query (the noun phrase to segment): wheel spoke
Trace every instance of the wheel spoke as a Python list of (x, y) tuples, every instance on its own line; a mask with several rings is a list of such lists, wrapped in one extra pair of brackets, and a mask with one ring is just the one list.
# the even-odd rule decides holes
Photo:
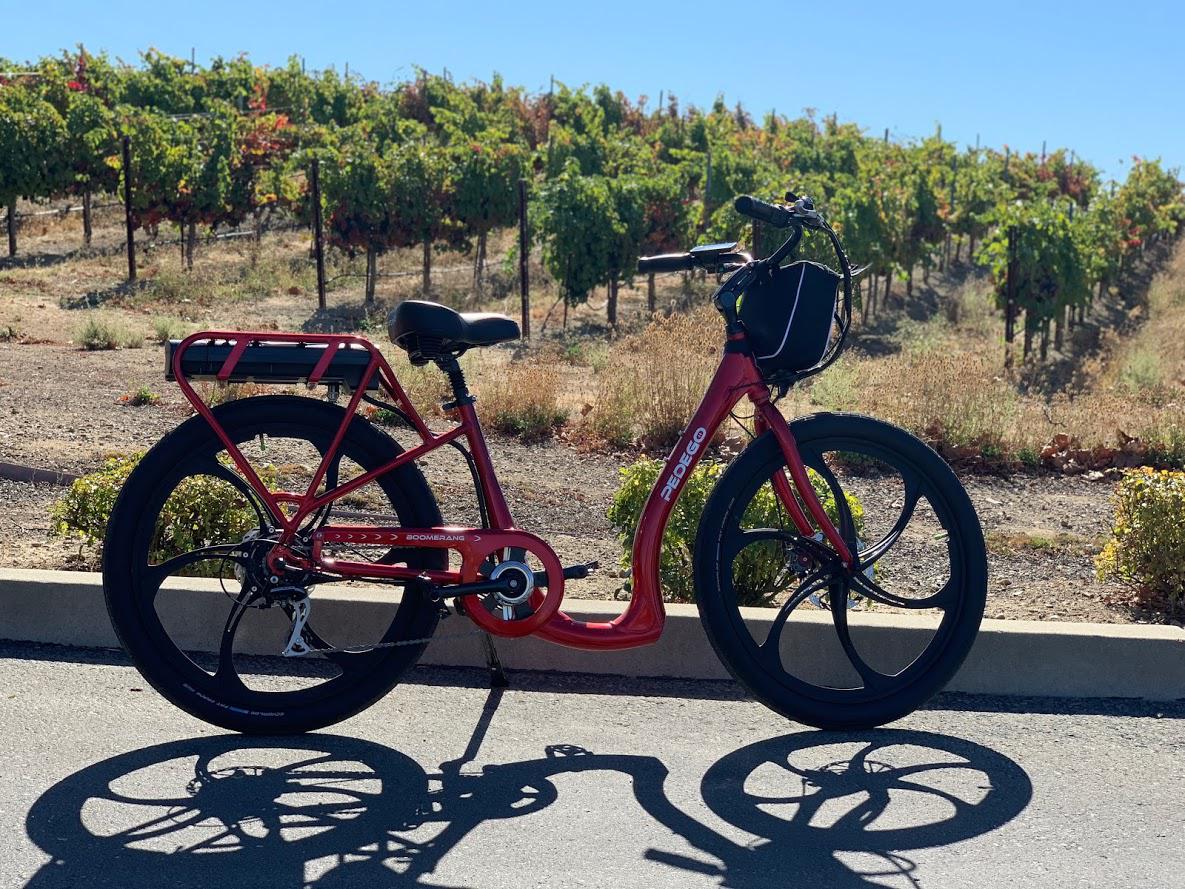
[(915, 610), (938, 608), (945, 608), (957, 588), (952, 576), (936, 593), (920, 598), (904, 597), (890, 592), (863, 573), (852, 575), (849, 579), (854, 591), (863, 596), (876, 602), (893, 607)]
[(852, 641), (848, 624), (848, 597), (845, 590), (841, 589), (838, 595), (833, 590), (829, 603), (835, 629), (841, 646), (845, 655), (864, 683), (865, 687), (870, 690), (885, 686), (891, 681), (891, 677), (874, 670), (858, 653)]
[[(419, 481), (403, 472), (389, 472), (358, 492), (366, 496), (338, 498), (359, 474), (382, 469), (395, 454), (347, 422), (336, 454), (329, 447), (350, 417), (319, 402), (267, 398), (226, 408), (220, 419), (227, 437), (220, 442), (204, 428), (171, 438), (160, 448), (160, 458), (143, 463), (117, 518), (109, 560), (121, 566), (124, 580), (113, 593), (142, 629), (159, 662), (152, 676), (174, 700), (191, 701), (194, 710), (227, 727), (303, 726), (320, 713), (341, 712), (361, 683), (382, 680), (378, 673), (405, 665), (415, 650), (387, 649), (330, 653), (312, 663), (257, 678), (248, 642), (272, 617), (290, 637), (292, 624), (282, 613), (264, 612), (263, 593), (272, 596), (265, 558), (277, 543), (277, 527), (293, 530), (292, 553), (305, 557), (310, 540), (298, 536), (315, 520), (343, 523), (338, 509), (357, 508), (359, 523), (394, 527), (438, 524), (436, 505)], [(331, 643), (379, 640), (384, 643), (430, 636), (439, 614), (412, 594), (375, 617), (370, 638), (337, 640), (329, 633)], [(190, 574), (213, 580), (200, 584), (217, 602), (227, 598), (212, 624), (192, 624), (186, 599), (176, 587)], [(361, 547), (367, 557), (430, 570), (448, 565), (440, 551), (424, 547)], [(294, 506), (323, 462), (320, 509), (292, 528)], [(266, 469), (265, 487), (255, 483), (247, 463), (241, 472), (226, 456), (238, 446), (259, 473), (266, 462), (276, 463), (282, 482), (272, 483), (272, 469)], [(307, 586), (341, 580), (311, 568), (292, 572), (291, 583)], [(319, 624), (299, 636), (312, 648), (332, 647), (316, 631), (329, 629)], [(191, 522), (183, 500), (193, 489), (203, 496)], [(275, 439), (270, 452), (262, 455), (254, 440), (263, 433)], [(208, 513), (211, 506), (226, 507), (227, 519)], [(272, 497), (290, 491), (276, 503)]]
[(902, 510), (892, 528), (875, 544), (863, 550), (858, 554), (859, 564), (859, 569), (865, 569), (874, 564), (896, 543), (911, 519), (921, 496), (921, 486), (916, 478), (905, 479), (905, 500)]
[(737, 527), (728, 539), (728, 544), (722, 551), (722, 558), (730, 564), (745, 548), (763, 541), (778, 541), (784, 545), (792, 545), (800, 539), (796, 532), (782, 529), (769, 528), (742, 529)]
[(809, 449), (803, 458), (807, 466), (819, 475), (830, 488), (839, 520), (837, 529), (844, 540), (851, 546), (856, 539), (855, 523), (844, 491), (837, 478), (820, 453)]
[(149, 565), (146, 569), (146, 577), (153, 584), (154, 596), (165, 579), (184, 567), (200, 561), (229, 561), (246, 566), (246, 558), (240, 554), (242, 550), (242, 543), (230, 543), (206, 546), (180, 554), (156, 565)]
[(244, 479), (216, 458), (211, 457), (208, 461), (204, 461), (204, 465), (199, 467), (195, 474), (207, 474), (223, 480), (232, 485), (247, 501), (256, 514), (260, 527), (268, 527), (274, 520), (260, 503), (257, 494)]
[[(804, 531), (794, 524), (781, 531), (778, 509), (789, 501), (768, 494), (771, 481), (780, 489), (787, 469), (785, 455), (775, 441), (760, 441), (731, 465), (714, 498), (711, 525), (700, 530), (712, 544), (714, 563), (697, 567), (702, 612), (724, 643), (719, 650), (736, 676), (792, 713), (802, 713), (823, 724), (857, 723), (893, 709), (897, 695), (916, 681), (933, 684), (966, 643), (966, 631), (983, 599), (983, 558), (967, 496), (938, 457), (902, 431), (873, 419), (826, 414), (791, 422), (799, 456), (808, 471), (811, 490), (796, 490), (789, 512), (816, 494), (834, 526), (833, 541), (825, 540), (816, 522)], [(883, 650), (876, 635), (853, 620), (860, 602), (873, 609), (886, 606), (936, 615), (934, 630), (910, 652)], [(836, 641), (823, 640), (832, 652), (797, 646), (797, 628), (807, 616), (797, 612), (813, 604), (829, 612)], [(746, 628), (747, 604), (771, 605), (760, 621), (767, 629)], [(842, 541), (853, 554), (852, 564), (842, 566), (835, 550)], [(851, 814), (860, 822), (876, 816), (878, 802)], [(841, 708), (876, 702), (885, 706), (844, 713)]]
[(784, 628), (793, 610), (811, 595), (828, 586), (831, 573), (829, 566), (824, 566), (806, 577), (799, 586), (798, 590), (781, 605), (764, 642), (758, 647), (761, 654), (766, 660), (781, 665), (780, 639)]
[(238, 628), (252, 598), (251, 594), (244, 590), (236, 600), (227, 619), (221, 638), (218, 657), (218, 666), (214, 676), (215, 681), (228, 691), (241, 692), (246, 689), (233, 664), (233, 647)]

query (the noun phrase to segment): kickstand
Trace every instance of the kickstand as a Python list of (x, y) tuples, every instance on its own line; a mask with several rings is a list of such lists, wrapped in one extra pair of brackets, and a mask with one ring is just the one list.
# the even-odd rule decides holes
[(486, 659), (490, 677), (490, 687), (494, 689), (509, 687), (509, 683), (493, 642), (492, 638), (488, 632), (482, 634), (486, 655)]

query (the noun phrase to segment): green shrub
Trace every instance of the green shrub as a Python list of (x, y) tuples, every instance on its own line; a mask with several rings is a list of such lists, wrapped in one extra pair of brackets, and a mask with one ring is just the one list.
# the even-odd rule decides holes
[(1115, 516), (1112, 536), (1096, 559), (1096, 570), (1101, 579), (1113, 578), (1134, 582), (1141, 592), (1143, 604), (1175, 613), (1181, 611), (1185, 594), (1185, 472), (1143, 468), (1126, 472), (1116, 488), (1114, 499)]
[(376, 424), (386, 426), (403, 426), (406, 422), (403, 417), (394, 410), (389, 408), (369, 407), (365, 410), (365, 414), (370, 421)]
[(182, 319), (172, 316), (158, 316), (153, 319), (153, 336), (156, 342), (162, 344), (174, 339), (181, 339), (188, 333), (190, 326)]
[[(722, 462), (704, 461), (685, 479), (681, 493), (664, 534), (660, 567), (661, 586), (669, 601), (691, 601), (694, 597), (692, 561), (697, 530), (707, 499), (726, 467)], [(620, 470), (622, 481), (608, 512), (608, 518), (619, 536), (623, 549), (621, 563), (624, 568), (631, 564), (633, 541), (645, 502), (664, 465), (663, 461), (644, 457)], [(782, 569), (785, 561), (782, 545), (772, 541), (744, 548), (734, 567), (734, 579), (739, 605), (772, 605), (774, 579)], [(768, 482), (757, 492), (743, 520), (744, 527), (779, 527), (785, 520), (785, 514)], [(812, 483), (831, 521), (839, 522), (834, 497), (824, 480), (811, 471)], [(847, 500), (858, 534), (863, 532), (863, 508), (858, 499), (847, 493)]]
[(1031, 468), (1037, 468), (1040, 464), (1040, 452), (1035, 448), (1026, 446), (1018, 449), (1016, 453), (1016, 457), (1019, 462), (1026, 467)]
[(1122, 384), (1132, 391), (1138, 391), (1153, 389), (1161, 385), (1163, 381), (1163, 373), (1160, 358), (1156, 353), (1144, 348), (1138, 348), (1131, 353), (1125, 362), (1120, 374), (1120, 380)]
[(160, 401), (160, 397), (157, 393), (153, 392), (149, 386), (145, 385), (141, 385), (133, 392), (123, 395), (119, 400), (120, 403), (134, 407), (153, 405)]
[(86, 350), (90, 351), (113, 350), (121, 347), (130, 349), (141, 348), (143, 344), (143, 336), (129, 328), (117, 319), (105, 316), (100, 313), (91, 313), (76, 330), (74, 338), (76, 343)]
[[(194, 476), (184, 479), (171, 494), (161, 511), (152, 545), (151, 559), (158, 563), (179, 554), (208, 545), (237, 541), (258, 524), (257, 516), (249, 504), (224, 481), (210, 476)], [(83, 544), (101, 546), (111, 514), (120, 490), (143, 454), (108, 458), (101, 469), (78, 478), (51, 509), (51, 532), (57, 536), (78, 538)], [(218, 575), (220, 562), (207, 561), (195, 563), (179, 573), (203, 576)], [(269, 466), (258, 470), (264, 483), (270, 486), (275, 482), (275, 470)]]

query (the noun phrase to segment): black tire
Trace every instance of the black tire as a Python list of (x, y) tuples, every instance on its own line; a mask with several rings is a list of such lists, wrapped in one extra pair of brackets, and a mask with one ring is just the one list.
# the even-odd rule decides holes
[[(916, 488), (906, 486), (901, 513), (893, 525), (896, 535), (881, 552), (882, 557), (900, 540), (922, 501), (947, 537), (936, 536), (932, 548), (946, 551), (948, 578), (930, 598), (906, 599), (907, 607), (941, 609), (942, 616), (926, 648), (897, 672), (873, 669), (858, 651), (859, 666), (852, 656), (855, 646), (847, 622), (848, 611), (869, 586), (884, 594), (872, 567), (851, 581), (833, 580), (843, 573), (825, 568), (802, 577), (834, 556), (830, 548), (790, 531), (772, 533), (743, 526), (745, 512), (763, 485), (786, 465), (779, 447), (769, 431), (756, 439), (729, 465), (707, 502), (697, 534), (694, 565), (698, 609), (707, 635), (720, 659), (753, 696), (785, 717), (823, 729), (869, 728), (895, 720), (918, 708), (949, 681), (963, 662), (978, 632), (986, 600), (987, 566), (981, 526), (969, 497), (945, 461), (922, 441), (898, 427), (859, 415), (821, 413), (796, 420), (790, 425), (806, 465), (822, 472), (832, 493), (844, 490), (821, 454), (846, 453), (894, 467), (916, 479)], [(785, 668), (786, 640), (781, 636), (796, 599), (813, 577), (814, 590), (826, 589), (836, 640), (860, 684), (831, 684), (805, 678)], [(777, 537), (784, 563), (777, 576), (783, 580), (794, 566), (803, 585), (785, 598), (781, 625), (761, 642), (756, 641), (742, 618), (731, 564), (753, 542), (766, 546)], [(842, 516), (841, 532), (851, 547), (861, 550), (850, 516)], [(872, 608), (893, 605), (897, 601), (868, 596)], [(834, 498), (847, 509), (847, 493)], [(878, 505), (863, 503), (865, 514)]]
[[(154, 604), (160, 587), (162, 568), (152, 565), (151, 544), (158, 514), (178, 484), (195, 474), (219, 474), (201, 469), (215, 463), (223, 447), (206, 421), (197, 415), (175, 429), (144, 455), (125, 483), (111, 515), (104, 546), (103, 577), (108, 611), (119, 639), (146, 680), (171, 702), (201, 720), (239, 732), (278, 734), (302, 732), (332, 724), (361, 711), (390, 690), (416, 662), (427, 643), (370, 650), (364, 653), (325, 655), (326, 665), (340, 674), (308, 688), (288, 692), (247, 688), (242, 681), (211, 675), (172, 641)], [(319, 400), (289, 396), (256, 396), (216, 406), (214, 414), (232, 440), (239, 444), (261, 436), (304, 440), (324, 452), (344, 417), (344, 408)], [(400, 525), (424, 527), (442, 524), (439, 508), (421, 472), (410, 463), (374, 481)], [(347, 429), (340, 453), (363, 469), (378, 468), (402, 451), (396, 442), (357, 415)], [(439, 618), (436, 604), (409, 589), (404, 591), (390, 624), (377, 642), (430, 638)], [(441, 550), (400, 550), (399, 559), (414, 567), (445, 568), (448, 554)], [(315, 639), (315, 604), (308, 626)], [(238, 626), (228, 619), (226, 626), (233, 638)], [(238, 606), (228, 601), (228, 612)]]

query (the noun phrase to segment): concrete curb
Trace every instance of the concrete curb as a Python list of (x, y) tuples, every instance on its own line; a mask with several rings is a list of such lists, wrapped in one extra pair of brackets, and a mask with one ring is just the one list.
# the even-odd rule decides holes
[(29, 483), (51, 484), (61, 486), (70, 486), (79, 476), (59, 470), (48, 470), (0, 461), (0, 479)]
[[(1185, 629), (1169, 626), (986, 620), (967, 662), (947, 688), (952, 691), (1016, 696), (1119, 697), (1170, 700), (1185, 699)], [(99, 574), (79, 572), (0, 569), (0, 638), (88, 647), (118, 646), (107, 615)], [(683, 679), (728, 679), (705, 636), (694, 605), (669, 605), (665, 633), (656, 645), (622, 652), (584, 652), (529, 639), (498, 641), (498, 650), (508, 668)], [(342, 644), (364, 642), (393, 606), (390, 589), (358, 587), (316, 591), (313, 615), (318, 631), (331, 642)], [(167, 612), (176, 619), (175, 637), (186, 647), (211, 650), (210, 627), (220, 630), (227, 602), (216, 580), (170, 579), (161, 594), (175, 597)], [(933, 622), (923, 618), (890, 617), (873, 613), (852, 618), (852, 632), (860, 650), (882, 653), (888, 663), (902, 663), (900, 655), (919, 648)], [(827, 615), (804, 613), (789, 624), (784, 645), (797, 651), (795, 663), (810, 662), (815, 679), (842, 675), (847, 669)], [(442, 623), (422, 662), (435, 665), (478, 666), (485, 664), (481, 641), (466, 621), (455, 617)], [(241, 651), (253, 654), (276, 654), (282, 646), (287, 620), (273, 609), (240, 630)], [(568, 600), (563, 608), (576, 619), (603, 620), (619, 614), (623, 606), (615, 602)], [(760, 639), (773, 616), (767, 609), (746, 609), (745, 618)]]

